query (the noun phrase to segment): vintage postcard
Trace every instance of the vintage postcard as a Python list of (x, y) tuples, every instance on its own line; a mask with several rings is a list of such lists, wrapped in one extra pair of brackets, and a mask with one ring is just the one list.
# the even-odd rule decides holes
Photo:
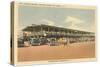
[(69, 5), (51, 4), (40, 4), (13, 2), (12, 1), (11, 8), (11, 33), (11, 63), (15, 65), (16, 65), (35, 64), (57, 62), (61, 62), (66, 61), (64, 62), (79, 61), (92, 61), (96, 59), (96, 7), (94, 6), (87, 6), (73, 5)]

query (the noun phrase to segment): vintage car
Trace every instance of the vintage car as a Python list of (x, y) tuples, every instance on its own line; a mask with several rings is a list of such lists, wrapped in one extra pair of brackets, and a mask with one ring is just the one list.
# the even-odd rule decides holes
[(40, 39), (36, 38), (30, 38), (30, 44), (33, 46), (39, 46), (41, 42)]
[(46, 38), (40, 38), (40, 44), (42, 45), (46, 45), (48, 43), (48, 39)]
[(24, 40), (22, 38), (18, 38), (18, 47), (24, 47)]
[(58, 45), (58, 41), (57, 43), (56, 38), (50, 38), (49, 41), (49, 45), (52, 46), (57, 46)]

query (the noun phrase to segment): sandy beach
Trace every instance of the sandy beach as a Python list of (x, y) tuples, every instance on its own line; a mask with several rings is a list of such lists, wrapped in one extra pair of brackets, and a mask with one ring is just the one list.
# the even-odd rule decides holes
[(77, 43), (69, 44), (65, 46), (64, 45), (54, 46), (50, 46), (46, 45), (38, 46), (24, 47), (22, 47), (18, 48), (18, 59), (19, 63), (21, 61), (34, 61), (47, 60), (51, 60), (66, 59), (73, 59), (88, 58), (94, 58), (95, 56), (95, 43), (93, 42), (80, 42), (82, 43)]

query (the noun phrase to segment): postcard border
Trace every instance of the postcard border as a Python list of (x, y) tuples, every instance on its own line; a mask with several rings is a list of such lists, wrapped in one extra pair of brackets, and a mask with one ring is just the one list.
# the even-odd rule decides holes
[[(51, 62), (48, 62), (48, 60), (44, 61), (40, 60), (42, 61), (32, 61), (18, 62), (18, 57), (17, 50), (18, 52), (17, 45), (17, 39), (18, 25), (18, 6), (20, 5), (27, 6), (31, 6), (44, 7), (50, 7), (61, 8), (59, 7), (64, 8), (70, 8), (81, 9), (94, 10), (96, 11), (95, 14), (95, 23), (96, 25), (97, 23), (96, 24), (97, 21), (96, 16), (97, 16), (96, 12), (97, 14), (97, 11), (96, 8), (97, 10), (96, 6), (91, 6), (77, 5), (64, 5), (60, 4), (62, 5), (58, 4), (54, 4), (56, 5), (52, 4), (38, 3), (28, 3), (16, 2), (15, 0), (14, 5), (14, 63), (15, 67), (17, 65), (25, 65), (38, 64), (44, 64), (51, 63), (53, 63)], [(96, 53), (97, 55), (96, 51), (97, 53), (96, 48), (97, 50), (96, 46), (97, 48), (96, 43), (95, 41), (95, 47), (96, 45), (95, 50), (95, 54), (96, 52), (95, 56), (96, 54), (95, 58), (91, 58), (77, 59), (64, 59), (66, 62), (74, 62), (87, 61), (93, 61), (97, 60), (96, 55), (97, 57)], [(60, 64), (63, 59), (59, 59)], [(55, 62), (53, 62), (54, 63), (56, 63), (56, 61), (59, 61), (57, 60), (55, 61), (54, 59)], [(95, 24), (95, 27), (96, 28), (97, 27)], [(95, 32), (96, 34), (96, 29)], [(96, 41), (96, 36), (95, 39)]]

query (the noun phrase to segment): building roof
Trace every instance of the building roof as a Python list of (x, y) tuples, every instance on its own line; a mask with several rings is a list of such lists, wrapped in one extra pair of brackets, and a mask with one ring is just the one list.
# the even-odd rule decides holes
[(78, 32), (87, 33), (91, 33), (95, 34), (92, 32), (83, 31), (72, 29), (71, 29), (60, 27), (48, 25), (43, 25), (45, 24), (37, 25), (33, 24), (30, 26), (28, 26), (21, 31), (33, 31), (33, 27), (35, 29), (43, 27), (48, 28), (46, 27), (53, 28), (61, 30), (69, 31)]

